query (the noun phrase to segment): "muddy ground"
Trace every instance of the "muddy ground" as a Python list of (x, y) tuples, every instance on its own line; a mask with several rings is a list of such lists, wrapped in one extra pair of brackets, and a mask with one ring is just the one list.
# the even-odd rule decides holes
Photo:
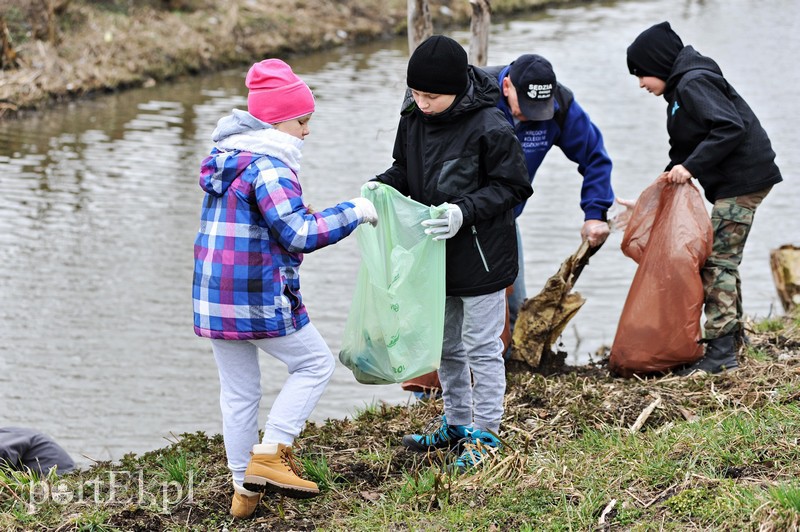
[[(628, 430), (658, 398), (660, 404), (644, 419), (640, 430), (655, 431), (674, 422), (696, 419), (696, 415), (734, 409), (757, 409), (773, 400), (775, 389), (795, 388), (800, 376), (800, 332), (796, 322), (786, 319), (787, 327), (779, 333), (750, 333), (751, 349), (760, 352), (758, 357), (742, 356), (742, 369), (728, 375), (711, 378), (689, 379), (669, 376), (623, 379), (610, 375), (605, 360), (580, 367), (563, 366), (559, 372), (543, 375), (523, 365), (509, 366), (503, 434), (517, 458), (514, 482), (522, 486), (535, 480), (524, 464), (537, 441), (567, 444), (589, 429), (615, 427)], [(441, 400), (405, 406), (379, 406), (353, 419), (331, 420), (321, 425), (310, 424), (297, 442), (303, 456), (323, 455), (330, 469), (331, 485), (322, 486), (324, 495), (311, 501), (297, 501), (268, 494), (251, 521), (232, 521), (227, 517), (231, 492), (221, 436), (185, 435), (170, 449), (200, 458), (204, 476), (196, 485), (194, 500), (182, 502), (168, 512), (155, 512), (143, 508), (114, 510), (110, 523), (125, 530), (166, 530), (179, 526), (204, 529), (211, 523), (224, 524), (230, 530), (288, 530), (339, 529), (340, 518), (353, 515), (354, 508), (381, 499), (407, 477), (428, 469), (431, 463), (419, 454), (408, 452), (399, 444), (403, 434), (423, 428), (428, 421), (442, 414)], [(724, 476), (757, 486), (778, 481), (786, 473), (769, 460), (725, 470)], [(450, 500), (491, 498), (497, 487), (457, 485), (450, 491)], [(640, 484), (633, 487), (642, 501), (665, 499), (676, 493), (660, 493), (662, 489)], [(143, 463), (156, 463), (162, 451), (154, 451), (130, 467), (141, 467)], [(800, 395), (782, 398), (782, 402), (798, 402)], [(545, 487), (559, 493), (565, 486), (555, 485)], [(527, 517), (520, 514), (518, 526), (525, 525)], [(436, 501), (429, 510), (436, 512)]]

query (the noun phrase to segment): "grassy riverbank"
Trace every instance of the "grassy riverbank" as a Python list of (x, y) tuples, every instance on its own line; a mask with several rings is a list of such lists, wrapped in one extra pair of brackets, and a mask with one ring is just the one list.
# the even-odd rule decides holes
[[(252, 520), (236, 522), (228, 516), (231, 488), (220, 435), (177, 434), (172, 445), (140, 456), (132, 455), (58, 478), (41, 479), (0, 469), (0, 530), (466, 530), (791, 530), (800, 527), (800, 316), (754, 323), (742, 369), (735, 374), (695, 379), (611, 379), (603, 363), (573, 368), (549, 377), (520, 371), (509, 375), (503, 438), (507, 447), (494, 463), (472, 475), (452, 478), (442, 473), (439, 459), (429, 460), (401, 449), (400, 437), (441, 413), (441, 401), (394, 407), (374, 405), (354, 418), (310, 425), (298, 441), (307, 476), (320, 483), (323, 493), (318, 499), (299, 501), (268, 496)], [(404, 33), (405, 0), (228, 2), (224, 12), (201, 0), (171, 3), (186, 5), (181, 9), (163, 9), (166, 2), (113, 0), (94, 2), (71, 0), (62, 22), (58, 44), (26, 39), (24, 16), (12, 30), (22, 66), (0, 73), (0, 116), (19, 116), (19, 111), (86, 96), (247, 63), (268, 55), (286, 56)], [(466, 27), (468, 2), (458, 0), (446, 17), (436, 6), (433, 18)], [(557, 2), (493, 0), (496, 15)]]
[[(27, 0), (6, 0), (0, 12), (0, 22), (5, 21), (18, 66), (0, 71), (0, 118), (18, 116), (23, 111), (99, 93), (158, 83), (180, 76), (213, 71), (251, 63), (266, 57), (284, 57), (405, 34), (407, 0), (348, 0), (333, 2), (322, 0), (272, 0), (268, 1), (236, 0), (217, 2), (210, 0), (103, 0), (99, 1), (71, 0), (54, 2), (66, 6), (54, 18), (54, 39), (35, 39), (47, 17), (38, 3)], [(468, 0), (431, 0), (431, 12), (435, 27), (469, 27), (471, 8)], [(492, 0), (493, 15), (500, 16), (576, 2), (572, 0)]]
[(505, 452), (478, 473), (454, 478), (442, 473), (439, 459), (428, 460), (399, 446), (402, 434), (419, 428), (442, 411), (440, 402), (391, 407), (375, 405), (351, 419), (327, 421), (324, 425), (310, 425), (298, 441), (306, 475), (320, 484), (322, 496), (303, 502), (268, 495), (252, 520), (234, 521), (228, 516), (231, 488), (220, 435), (183, 434), (169, 447), (139, 456), (128, 455), (118, 463), (100, 463), (85, 471), (38, 481), (20, 473), (0, 472), (0, 527), (4, 530), (343, 530), (709, 530), (796, 530), (800, 525), (800, 315), (796, 316), (754, 323), (741, 370), (729, 375), (697, 378), (614, 379), (609, 376), (603, 363), (574, 368), (547, 377), (525, 372), (510, 373), (504, 427)]

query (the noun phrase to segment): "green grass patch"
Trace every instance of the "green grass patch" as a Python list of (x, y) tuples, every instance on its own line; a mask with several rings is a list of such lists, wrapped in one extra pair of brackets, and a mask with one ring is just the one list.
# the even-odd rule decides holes
[(366, 529), (385, 525), (385, 516), (399, 512), (406, 517), (399, 522), (424, 522), (433, 529), (446, 528), (460, 516), (468, 514), (472, 529), (586, 530), (594, 527), (604, 508), (613, 500), (618, 501), (606, 519), (607, 523), (619, 526), (647, 523), (649, 516), (659, 514), (670, 522), (704, 528), (729, 527), (730, 523), (749, 524), (751, 515), (771, 499), (784, 512), (795, 511), (800, 502), (800, 492), (796, 486), (768, 492), (758, 486), (744, 486), (739, 479), (755, 474), (766, 464), (777, 470), (790, 470), (800, 462), (800, 452), (794, 444), (795, 434), (800, 433), (800, 410), (796, 404), (769, 405), (762, 409), (742, 410), (713, 415), (696, 422), (679, 422), (663, 430), (632, 434), (626, 430), (607, 426), (596, 429), (584, 427), (581, 436), (572, 441), (539, 441), (537, 451), (526, 459), (525, 468), (516, 481), (494, 485), (471, 484), (469, 478), (453, 480), (449, 490), (444, 489), (448, 480), (433, 467), (415, 473), (403, 472), (404, 481), (397, 486), (397, 499), (362, 508), (357, 517), (345, 520), (345, 527), (356, 526), (357, 521)]
[(307, 479), (316, 483), (321, 491), (328, 491), (334, 488), (338, 478), (338, 476), (332, 472), (326, 458), (320, 455), (303, 459), (301, 461), (303, 465), (304, 471)]
[(297, 443), (304, 476), (320, 485), (321, 496), (305, 501), (267, 493), (253, 520), (235, 521), (228, 515), (232, 489), (221, 435), (181, 434), (168, 447), (138, 456), (129, 453), (117, 463), (100, 463), (87, 470), (41, 479), (29, 473), (0, 469), (0, 530), (189, 530), (314, 529), (338, 531), (407, 530), (470, 530), (575, 531), (607, 529), (633, 531), (678, 530), (800, 530), (800, 445), (800, 375), (793, 348), (799, 342), (790, 328), (751, 338), (761, 357), (748, 357), (735, 374), (689, 379), (614, 379), (596, 368), (578, 368), (551, 376), (509, 372), (501, 451), (477, 469), (458, 476), (445, 471), (454, 453), (413, 453), (401, 446), (402, 435), (419, 430), (442, 413), (442, 400), (399, 405), (371, 404), (352, 419), (328, 420), (323, 425), (309, 424)]
[(786, 325), (785, 321), (782, 318), (779, 317), (775, 318), (769, 318), (752, 324), (753, 330), (757, 333), (763, 333), (776, 332), (780, 331), (784, 329)]

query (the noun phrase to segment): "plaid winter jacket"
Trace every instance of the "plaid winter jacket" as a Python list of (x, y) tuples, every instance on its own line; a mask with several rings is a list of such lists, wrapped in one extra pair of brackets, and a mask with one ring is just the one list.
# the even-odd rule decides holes
[[(200, 185), (206, 193), (202, 207), (200, 228), (193, 247), (195, 260), (193, 285), (194, 329), (198, 336), (220, 339), (240, 340), (284, 336), (301, 328), (310, 322), (300, 292), (299, 269), (304, 254), (332, 244), (351, 234), (360, 222), (351, 202), (344, 202), (312, 215), (304, 203), (298, 176), (301, 141), (274, 129), (244, 130), (234, 128), (237, 133), (221, 139), (202, 164)], [(252, 147), (255, 152), (239, 148)]]

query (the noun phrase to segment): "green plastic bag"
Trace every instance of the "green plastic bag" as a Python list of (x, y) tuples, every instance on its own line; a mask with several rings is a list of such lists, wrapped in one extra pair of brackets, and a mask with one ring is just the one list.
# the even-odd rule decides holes
[(356, 234), (361, 254), (361, 263), (354, 295), (345, 328), (339, 360), (352, 371), (357, 381), (364, 384), (387, 384), (403, 382), (411, 378), (437, 370), (440, 364), (444, 321), (445, 293), (445, 241), (435, 241), (422, 230), (421, 221), (440, 216), (446, 209), (442, 207), (428, 207), (400, 194), (395, 188), (379, 183), (374, 191), (362, 186), (362, 196), (372, 200), (380, 219), (376, 228), (366, 223), (357, 228)]

